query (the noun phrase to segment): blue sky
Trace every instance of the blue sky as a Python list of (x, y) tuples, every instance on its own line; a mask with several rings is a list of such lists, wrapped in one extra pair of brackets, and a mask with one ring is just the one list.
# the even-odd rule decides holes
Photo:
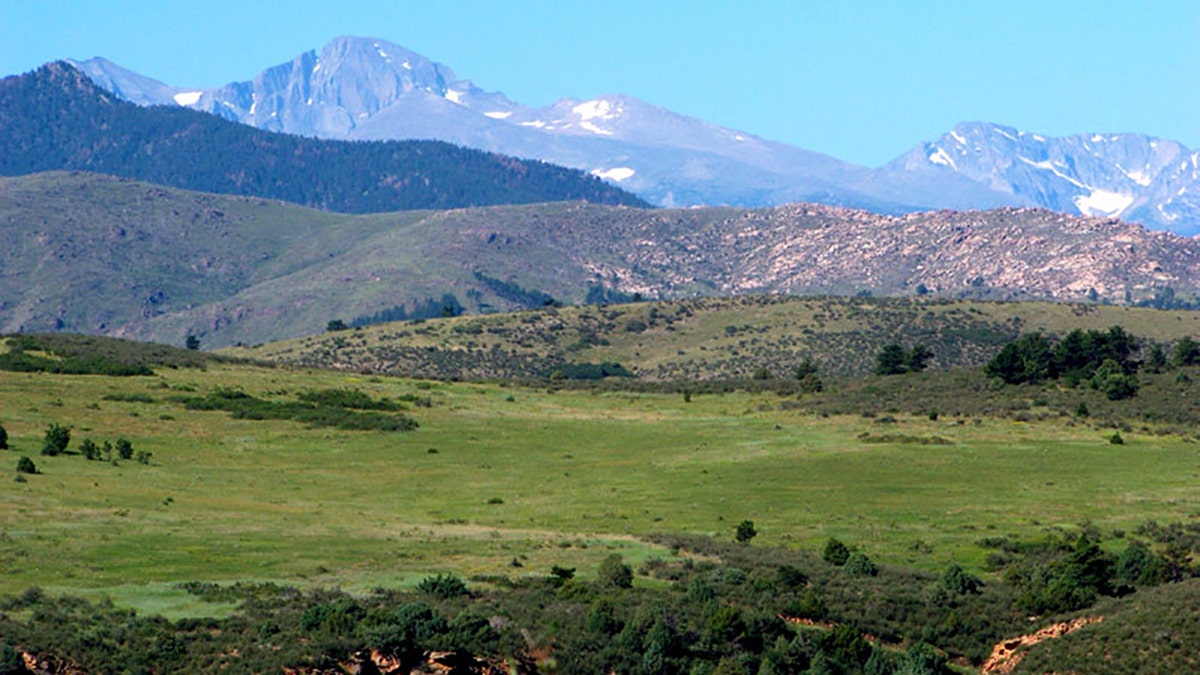
[(1098, 132), (1140, 132), (1200, 147), (1200, 60), (1193, 54), (1200, 31), (1200, 3), (1192, 1), (887, 1), (745, 0), (730, 2), (656, 0), (527, 1), (251, 2), (244, 0), (0, 0), (0, 75), (19, 74), (54, 59), (101, 56), (153, 78), (181, 86), (206, 87), (244, 79), (340, 35), (382, 37), (452, 67), (458, 75), (527, 105), (545, 105), (560, 97), (588, 98), (621, 92), (684, 114), (863, 164), (878, 165), (964, 121), (990, 121), (1051, 135)]

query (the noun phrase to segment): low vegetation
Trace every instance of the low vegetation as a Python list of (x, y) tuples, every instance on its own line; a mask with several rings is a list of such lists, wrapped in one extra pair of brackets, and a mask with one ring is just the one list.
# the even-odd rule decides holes
[[(1187, 664), (1191, 625), (1152, 608), (1192, 615), (1200, 545), (1195, 477), (1197, 366), (1186, 341), (1167, 336), (1174, 320), (1143, 323), (1146, 335), (1090, 325), (1074, 330), (1011, 331), (968, 367), (945, 367), (936, 340), (894, 334), (856, 357), (869, 370), (885, 345), (930, 345), (929, 368), (851, 377), (825, 371), (822, 352), (737, 378), (662, 382), (624, 364), (629, 376), (583, 381), (543, 376), (526, 384), (439, 381), (210, 361), (202, 368), (163, 367), (141, 378), (0, 371), (0, 388), (10, 467), (20, 464), (0, 502), (10, 516), (0, 539), (6, 573), (0, 581), (0, 658), (20, 651), (98, 671), (142, 671), (178, 664), (203, 672), (317, 671), (386, 657), (406, 668), (504, 666), (524, 672), (721, 672), (944, 673), (979, 668), (997, 643), (1067, 620), (1104, 616), (1069, 635), (1025, 648), (1016, 672), (1100, 671), (1096, 655), (1120, 648), (1128, 672), (1154, 672), (1154, 658)], [(1098, 366), (1012, 383), (985, 363), (1032, 334), (1046, 336), (1046, 351)], [(679, 313), (670, 332), (652, 303), (610, 310), (640, 312), (605, 321), (658, 320), (626, 335), (695, 331)], [(1114, 398), (1094, 382), (1108, 360), (1139, 382), (1135, 395)], [(553, 308), (507, 318), (533, 326), (569, 309)], [(1162, 631), (1165, 647), (1134, 645), (1148, 630)], [(612, 357), (568, 362), (610, 369)], [(447, 330), (439, 335), (489, 336), (487, 322), (478, 333)]]
[[(1173, 345), (1200, 332), (1200, 313), (1091, 305), (997, 303), (927, 298), (809, 298), (778, 296), (710, 298), (594, 307), (549, 307), (507, 314), (461, 316), (385, 324), (228, 351), (235, 355), (303, 367), (332, 368), (368, 373), (466, 380), (542, 379), (569, 364), (619, 364), (641, 382), (687, 385), (756, 379), (777, 384), (801, 380), (808, 373), (823, 379), (868, 375), (879, 371), (882, 355), (886, 374), (985, 365), (1007, 344), (1035, 331), (1048, 345), (1076, 332), (1081, 339), (1106, 334), (1113, 326), (1134, 327), (1148, 361), (1155, 345), (1173, 353)], [(1082, 371), (1073, 365), (1065, 376), (1070, 385), (1080, 381)]]

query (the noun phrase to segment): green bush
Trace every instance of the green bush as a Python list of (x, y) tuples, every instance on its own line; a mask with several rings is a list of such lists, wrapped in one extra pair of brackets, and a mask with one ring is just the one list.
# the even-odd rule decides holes
[(744, 520), (737, 525), (735, 536), (736, 540), (741, 543), (747, 543), (757, 535), (757, 531), (752, 520)]
[(60, 454), (65, 451), (69, 444), (70, 440), (70, 429), (55, 423), (51, 423), (46, 430), (41, 454), (48, 456), (55, 456)]
[(12, 646), (4, 642), (0, 642), (0, 675), (16, 675), (30, 672), (26, 668), (22, 655)]
[(388, 399), (375, 399), (363, 392), (349, 389), (328, 389), (324, 390), (306, 391), (298, 395), (299, 399), (318, 406), (364, 410), (387, 411), (395, 411), (400, 409), (400, 405)]
[(953, 596), (978, 594), (982, 586), (982, 582), (979, 578), (969, 574), (960, 566), (956, 563), (951, 563), (943, 573), (939, 580), (940, 586)]
[(347, 430), (410, 431), (419, 427), (416, 420), (404, 414), (385, 414), (371, 410), (361, 411), (342, 406), (361, 405), (377, 409), (391, 409), (399, 406), (385, 399), (374, 400), (361, 393), (345, 390), (327, 390), (300, 394), (302, 400), (275, 402), (255, 398), (241, 391), (218, 388), (205, 397), (193, 397), (181, 399), (186, 408), (193, 410), (225, 410), (237, 419), (263, 420), (268, 419), (293, 420), (315, 427), (332, 427)]
[(841, 566), (845, 565), (850, 557), (850, 550), (844, 543), (835, 538), (830, 538), (827, 542), (822, 553), (822, 557), (826, 562), (836, 566)]
[(7, 432), (4, 427), (0, 424), (0, 449), (8, 449), (8, 436)]
[(857, 576), (876, 576), (878, 573), (878, 569), (875, 563), (869, 559), (869, 557), (860, 552), (853, 552), (846, 560), (844, 567), (847, 573)]
[(458, 577), (452, 574), (439, 574), (432, 577), (425, 577), (416, 587), (418, 591), (443, 599), (448, 599), (457, 597), (467, 594), (468, 590), (465, 583)]
[(21, 474), (37, 474), (38, 471), (33, 461), (28, 456), (23, 456), (19, 458), (16, 467), (16, 471)]
[(633, 574), (631, 568), (623, 562), (622, 558), (617, 554), (611, 554), (602, 560), (597, 573), (598, 582), (603, 586), (619, 589), (632, 587)]

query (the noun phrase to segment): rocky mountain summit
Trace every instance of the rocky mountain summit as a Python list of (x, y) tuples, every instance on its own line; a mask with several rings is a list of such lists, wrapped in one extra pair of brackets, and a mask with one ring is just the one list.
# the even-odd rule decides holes
[(1136, 134), (1092, 134), (1055, 138), (993, 124), (964, 123), (932, 143), (923, 143), (880, 170), (895, 175), (960, 176), (1010, 198), (1010, 203), (1037, 206), (1084, 215), (1117, 217), (1151, 227), (1189, 234), (1200, 232), (1200, 152), (1192, 151), (1178, 143)]

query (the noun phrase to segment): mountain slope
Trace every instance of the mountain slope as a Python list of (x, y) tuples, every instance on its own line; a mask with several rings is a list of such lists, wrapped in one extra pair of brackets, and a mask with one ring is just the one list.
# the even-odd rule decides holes
[(1200, 290), (1200, 242), (1107, 219), (1070, 217), (1044, 210), (1012, 208), (981, 212), (930, 212), (893, 217), (818, 205), (797, 205), (754, 210), (726, 208), (647, 210), (579, 203), (560, 203), (353, 216), (328, 213), (260, 199), (201, 194), (91, 174), (53, 173), (0, 181), (0, 331), (64, 330), (152, 339), (179, 345), (187, 334), (201, 335), (206, 347), (257, 342), (320, 332), (330, 320), (410, 313), (433, 302), (435, 314), (450, 297), (471, 313), (539, 306), (549, 297), (568, 302), (737, 295), (764, 293), (914, 295), (999, 299), (1179, 303), (1194, 300)]
[(251, 80), (211, 89), (184, 90), (150, 80), (99, 58), (77, 64), (97, 82), (122, 97), (144, 104), (184, 105), (265, 129), (326, 138), (373, 139), (437, 139), (516, 156), (536, 158), (589, 171), (663, 206), (718, 204), (753, 207), (808, 201), (894, 213), (937, 208), (976, 209), (1003, 206), (1037, 206), (1080, 215), (1111, 216), (1185, 234), (1200, 233), (1200, 155), (1175, 142), (1131, 134), (1091, 134), (1056, 139), (993, 124), (967, 123), (877, 169), (858, 167), (830, 157), (691, 118), (625, 96), (611, 95), (589, 100), (564, 99), (542, 108), (523, 106), (496, 92), (485, 92), (447, 67), (382, 39), (344, 37), (264, 71)]
[(770, 141), (682, 115), (621, 95), (585, 101), (565, 99), (543, 108), (526, 107), (457, 77), (452, 69), (392, 43), (374, 38), (340, 37), (316, 51), (305, 52), (289, 62), (266, 69), (252, 79), (210, 89), (186, 91), (146, 79), (98, 58), (77, 64), (102, 86), (115, 81), (122, 86), (109, 89), (129, 100), (165, 105), (182, 105), (267, 130), (332, 139), (435, 139), (514, 156), (534, 158), (594, 173), (661, 205), (727, 204), (748, 206), (803, 200), (818, 196), (833, 203), (897, 212), (914, 208), (910, 205), (881, 200), (851, 188), (847, 177), (860, 175), (864, 169), (821, 154)]
[(56, 62), (26, 75), (0, 80), (0, 175), (17, 175), (57, 169), (78, 169), (136, 178), (196, 190), (274, 198), (334, 211), (367, 212), (580, 199), (606, 203), (645, 205), (636, 197), (586, 174), (536, 161), (524, 161), (436, 142), (353, 143), (317, 140), (266, 132), (176, 107), (141, 107), (113, 98), (68, 64)]

